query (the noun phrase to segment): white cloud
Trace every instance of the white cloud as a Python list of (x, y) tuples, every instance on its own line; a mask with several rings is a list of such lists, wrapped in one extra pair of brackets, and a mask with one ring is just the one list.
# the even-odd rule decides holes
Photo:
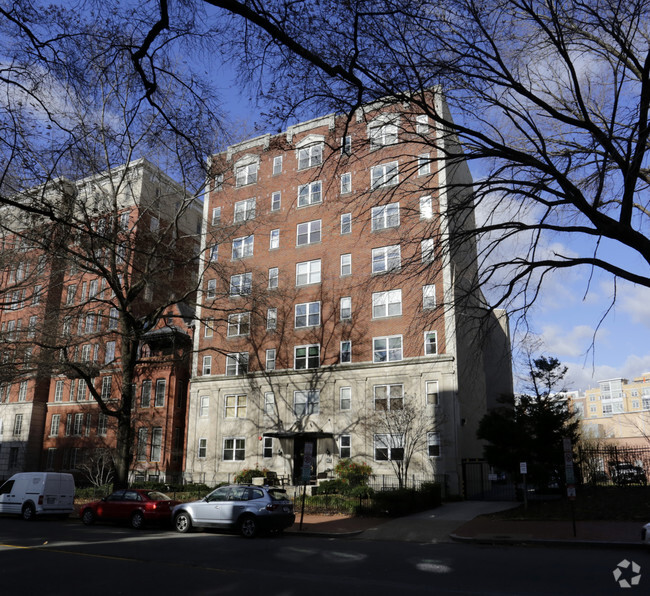
[(617, 304), (617, 308), (629, 316), (634, 323), (641, 324), (650, 328), (650, 288), (626, 283), (623, 287), (619, 287), (619, 295)]
[[(541, 336), (545, 352), (557, 356), (561, 361), (563, 357), (569, 357), (574, 358), (580, 356), (584, 356), (588, 351), (591, 345), (595, 331), (593, 327), (586, 325), (580, 325), (569, 328), (566, 328), (559, 325), (547, 325), (542, 328)], [(601, 328), (598, 332), (598, 339), (602, 341), (608, 334), (607, 330)]]
[(645, 372), (650, 372), (650, 353), (643, 356), (632, 355), (627, 358), (621, 367), (616, 367), (605, 365), (600, 365), (592, 366), (591, 363), (583, 363), (567, 362), (563, 363), (568, 367), (568, 372), (565, 379), (568, 389), (577, 390), (584, 390), (597, 385), (599, 381), (616, 378), (624, 378), (631, 380), (642, 375)]

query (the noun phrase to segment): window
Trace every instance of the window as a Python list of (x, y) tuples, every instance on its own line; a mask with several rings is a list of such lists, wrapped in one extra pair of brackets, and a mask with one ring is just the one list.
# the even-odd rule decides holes
[(32, 296), (32, 305), (38, 305), (40, 302), (42, 287), (41, 285), (35, 285), (34, 288)]
[(243, 461), (245, 458), (245, 438), (224, 438), (223, 461)]
[(319, 413), (320, 395), (320, 390), (310, 390), (308, 391), (294, 391), (294, 412), (297, 417)]
[(247, 273), (241, 274), (231, 276), (230, 281), (230, 296), (234, 296), (247, 295), (251, 293), (252, 283), (252, 273), (251, 272)]
[(112, 376), (106, 376), (102, 378), (101, 393), (101, 398), (104, 400), (108, 400), (111, 396), (112, 380)]
[(276, 366), (276, 349), (266, 349), (265, 370), (275, 370)]
[(419, 198), (420, 219), (433, 219), (433, 208), (432, 197), (429, 195)]
[(254, 219), (255, 218), (256, 204), (256, 198), (250, 198), (240, 201), (236, 202), (234, 206), (234, 222), (236, 223)]
[(212, 225), (217, 225), (220, 223), (221, 217), (221, 207), (214, 207), (212, 210), (212, 219), (211, 221)]
[(239, 353), (231, 353), (226, 356), (226, 375), (231, 376), (247, 375), (249, 358), (248, 352), (241, 352)]
[(426, 381), (426, 402), (428, 405), (432, 405), (436, 406), (439, 405), (439, 385), (438, 381)]
[(214, 331), (214, 319), (210, 318), (205, 320), (204, 327), (204, 337), (209, 338), (209, 337), (213, 337)]
[(428, 456), (433, 457), (438, 457), (441, 455), (440, 442), (440, 432), (428, 432), (427, 436)]
[(274, 415), (275, 411), (275, 400), (273, 392), (265, 392), (264, 397), (264, 414), (268, 416)]
[(275, 330), (277, 327), (277, 308), (267, 308), (267, 313), (266, 326), (267, 330)]
[(66, 289), (66, 305), (70, 305), (74, 304), (74, 299), (76, 291), (77, 286), (73, 284), (74, 285), (69, 285)]
[(321, 259), (317, 260), (297, 263), (296, 268), (296, 285), (298, 286), (321, 282)]
[(351, 267), (351, 254), (342, 254), (340, 258), (340, 276), (348, 276), (352, 274)]
[(71, 433), (72, 427), (73, 415), (69, 413), (66, 417), (65, 428), (65, 436), (69, 436)]
[(91, 313), (86, 315), (85, 320), (85, 333), (88, 334), (94, 333), (95, 327), (95, 314)]
[(164, 407), (165, 402), (166, 388), (166, 379), (156, 379), (156, 386), (154, 402), (154, 407)]
[(75, 417), (74, 418), (73, 435), (78, 436), (82, 435), (83, 420), (84, 416), (83, 413), (78, 413), (73, 416)]
[(341, 153), (345, 155), (351, 155), (352, 151), (352, 139), (351, 135), (345, 135), (341, 140)]
[(110, 341), (106, 343), (105, 354), (105, 364), (112, 363), (115, 359), (115, 349), (116, 341)]
[(393, 245), (377, 248), (372, 250), (372, 273), (375, 274), (387, 273), (393, 271), (399, 270), (401, 267), (401, 249), (400, 245)]
[(347, 411), (351, 409), (351, 387), (340, 387), (340, 410)]
[(341, 215), (341, 234), (347, 234), (351, 233), (351, 213), (346, 213)]
[(372, 222), (371, 229), (374, 231), (396, 227), (400, 225), (399, 203), (395, 203), (377, 207), (373, 207), (371, 211), (371, 218)]
[(268, 279), (268, 289), (274, 289), (278, 288), (279, 280), (279, 272), (277, 267), (269, 268)]
[(375, 166), (371, 168), (371, 189), (376, 189), (382, 187), (390, 186), (398, 184), (399, 180), (398, 169), (398, 161), (394, 161), (388, 163)]
[(297, 245), (300, 246), (315, 243), (321, 241), (321, 220), (314, 220), (314, 221), (298, 224), (297, 229)]
[(404, 440), (402, 434), (374, 434), (374, 452), (376, 461), (399, 461), (403, 460), (404, 454)]
[(431, 263), (434, 259), (434, 239), (425, 239), (421, 241), (421, 247), (422, 263)]
[(48, 448), (47, 455), (46, 469), (49, 470), (53, 470), (55, 461), (56, 453), (57, 449), (55, 448)]
[(109, 312), (108, 330), (112, 330), (117, 329), (118, 325), (119, 316), (118, 311), (116, 308), (111, 308)]
[(271, 458), (273, 455), (273, 437), (263, 437), (263, 458)]
[(211, 375), (211, 371), (212, 357), (210, 356), (203, 356), (202, 363), (202, 375), (204, 376)]
[(199, 412), (199, 416), (202, 417), (206, 417), (208, 416), (209, 406), (209, 396), (201, 396), (200, 399)]
[(225, 398), (225, 417), (230, 418), (246, 418), (247, 408), (247, 395), (227, 395)]
[(380, 362), (402, 361), (402, 338), (401, 334), (396, 336), (392, 336), (373, 338), (373, 360), (375, 363)]
[(275, 229), (270, 231), (270, 244), (269, 246), (270, 250), (277, 249), (279, 248), (280, 235), (280, 231), (279, 229)]
[(151, 448), (150, 461), (154, 462), (158, 462), (161, 460), (162, 442), (162, 427), (156, 427), (152, 429), (152, 435)]
[(60, 415), (55, 413), (52, 417), (51, 421), (50, 432), (50, 436), (58, 436), (60, 423)]
[(320, 344), (311, 344), (313, 345), (299, 346), (294, 347), (294, 367), (296, 370), (316, 368), (320, 366)]
[(348, 172), (341, 175), (340, 182), (340, 194), (349, 194), (352, 190), (351, 177), (351, 173)]
[(320, 144), (314, 144), (298, 150), (298, 170), (304, 169), (322, 164), (323, 149), (323, 145), (319, 143)]
[(341, 459), (346, 459), (351, 457), (351, 435), (347, 434), (343, 435), (340, 435), (339, 440), (339, 454)]
[(394, 410), (403, 408), (404, 400), (404, 390), (402, 384), (389, 384), (387, 385), (377, 385), (373, 387), (374, 399), (374, 404), (375, 410)]
[(322, 203), (322, 185), (321, 181), (315, 181), (308, 184), (298, 186), (298, 207), (302, 207)]
[(106, 414), (100, 412), (98, 416), (98, 421), (97, 434), (100, 436), (106, 436), (107, 433), (108, 417)]
[(200, 438), (198, 444), (197, 457), (200, 459), (205, 459), (207, 455), (207, 438)]
[(428, 117), (426, 114), (421, 114), (416, 117), (416, 132), (419, 134), (425, 134), (429, 132), (429, 128)]
[(431, 165), (430, 154), (426, 153), (418, 156), (418, 176), (429, 175), (431, 172)]
[(340, 350), (339, 363), (351, 363), (351, 341), (347, 340), (340, 342)]
[(34, 315), (35, 316), (30, 316), (28, 323), (27, 334), (27, 338), (34, 338), (36, 334), (36, 329), (38, 317)]
[(389, 145), (397, 143), (398, 139), (398, 130), (397, 125), (393, 123), (383, 124), (371, 126), (369, 127), (370, 147), (371, 150), (377, 149)]
[(146, 457), (148, 436), (148, 429), (143, 427), (138, 429), (137, 441), (136, 454), (136, 459), (139, 461), (146, 461)]
[(283, 158), (282, 154), (273, 158), (273, 168), (272, 172), (274, 176), (282, 173)]
[(433, 355), (437, 354), (437, 332), (433, 331), (429, 331), (424, 333), (424, 347), (425, 355)]
[[(62, 380), (57, 380), (55, 386), (55, 390), (54, 401), (57, 402), (62, 402), (64, 385), (64, 381)], [(0, 402), (1, 400), (1, 394), (0, 396)]]
[(278, 192), (273, 192), (271, 196), (271, 211), (276, 211), (280, 210), (281, 206), (281, 192), (277, 191)]
[(436, 305), (435, 285), (432, 284), (423, 286), (423, 309), (433, 309)]
[(254, 236), (250, 234), (249, 236), (243, 237), (233, 240), (232, 247), (232, 259), (239, 259), (248, 257), (253, 256)]
[(140, 404), (142, 408), (147, 408), (150, 406), (152, 386), (152, 380), (145, 380), (142, 382), (141, 395), (141, 402)]
[(394, 316), (398, 316), (402, 314), (402, 296), (401, 289), (396, 290), (373, 293), (372, 296), (372, 314), (373, 318), (380, 318)]
[(26, 381), (22, 381), (19, 385), (18, 401), (21, 402), (25, 402), (26, 400), (27, 394), (28, 382)]
[(311, 327), (320, 325), (320, 302), (316, 301), (317, 302), (301, 303), (295, 305), (295, 328)]
[(235, 169), (236, 182), (236, 186), (239, 187), (255, 183), (257, 182), (258, 168), (259, 164), (256, 162), (240, 166)]
[(209, 257), (210, 262), (216, 262), (218, 259), (218, 250), (219, 246), (215, 244), (210, 248), (210, 252)]
[(344, 297), (340, 299), (340, 320), (347, 320), (351, 319), (351, 311), (352, 307), (351, 302), (351, 297)]
[(250, 313), (248, 312), (233, 314), (228, 316), (227, 336), (230, 337), (248, 335), (250, 330)]

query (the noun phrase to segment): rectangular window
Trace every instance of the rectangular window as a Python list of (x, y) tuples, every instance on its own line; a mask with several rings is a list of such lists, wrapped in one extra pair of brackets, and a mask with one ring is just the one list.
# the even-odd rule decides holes
[(212, 210), (212, 218), (211, 222), (213, 226), (219, 224), (221, 219), (221, 207), (214, 207)]
[(279, 229), (275, 229), (270, 231), (270, 242), (269, 246), (270, 250), (277, 249), (279, 248), (280, 238), (280, 231)]
[(259, 163), (255, 162), (244, 166), (237, 167), (235, 172), (236, 178), (236, 186), (239, 187), (255, 183), (257, 182), (258, 170)]
[(298, 150), (298, 170), (301, 170), (321, 164), (323, 155), (323, 145), (319, 143)]
[(32, 296), (32, 305), (38, 305), (40, 302), (42, 287), (41, 285), (35, 285)]
[(340, 387), (340, 410), (347, 411), (351, 409), (351, 387)]
[(278, 192), (273, 192), (271, 196), (271, 211), (279, 211), (281, 207), (281, 192), (277, 191)]
[(340, 258), (340, 276), (348, 276), (352, 274), (351, 267), (351, 254), (342, 254)]
[(419, 134), (425, 134), (429, 132), (429, 128), (428, 117), (426, 114), (421, 114), (416, 117), (416, 132)]
[(209, 258), (210, 262), (216, 262), (218, 259), (218, 250), (219, 246), (216, 244), (210, 248)]
[(431, 194), (420, 198), (419, 200), (420, 218), (423, 219), (433, 219), (433, 206)]
[(295, 328), (311, 327), (320, 325), (320, 302), (316, 301), (317, 302), (301, 303), (295, 305)]
[(427, 154), (422, 154), (418, 156), (418, 176), (429, 175), (431, 172), (431, 166), (430, 153), (425, 153)]
[(81, 353), (81, 361), (84, 362), (89, 362), (91, 358), (91, 354), (92, 346), (91, 344), (86, 344), (82, 346)]
[(253, 256), (254, 240), (253, 234), (248, 236), (239, 238), (233, 240), (232, 247), (232, 260), (240, 259)]
[(352, 155), (352, 139), (351, 135), (347, 135), (341, 138), (341, 153), (344, 155)]
[(402, 434), (374, 434), (374, 452), (376, 461), (402, 461), (404, 457), (404, 440)]
[(267, 308), (267, 313), (266, 326), (267, 330), (275, 330), (277, 327), (277, 308)]
[(248, 335), (250, 331), (250, 313), (248, 312), (234, 314), (228, 315), (227, 337), (243, 336)]
[(77, 392), (76, 399), (78, 402), (82, 402), (86, 400), (86, 396), (87, 388), (86, 381), (80, 379), (77, 384)]
[(27, 394), (28, 382), (26, 381), (22, 381), (19, 385), (18, 401), (21, 402), (25, 402), (26, 400)]
[(322, 185), (321, 181), (315, 181), (298, 187), (298, 207), (302, 207), (322, 203)]
[(206, 417), (208, 416), (209, 406), (209, 396), (201, 396), (200, 398), (199, 415), (201, 417)]
[(108, 416), (105, 414), (100, 412), (98, 416), (98, 421), (97, 434), (100, 436), (106, 436), (107, 432), (108, 420)]
[(273, 169), (272, 171), (274, 176), (278, 175), (282, 173), (283, 158), (282, 154), (273, 158)]
[(426, 381), (426, 404), (431, 405), (437, 406), (439, 403), (439, 385), (438, 381)]
[(152, 380), (145, 380), (142, 382), (141, 393), (141, 397), (140, 404), (142, 408), (146, 408), (150, 407), (152, 387)]
[(273, 455), (273, 437), (263, 437), (263, 458), (271, 458)]
[(70, 305), (74, 304), (74, 300), (76, 291), (76, 285), (73, 284), (66, 287), (66, 305)]
[(399, 203), (394, 203), (377, 207), (373, 207), (371, 211), (371, 229), (374, 231), (396, 227), (400, 226), (400, 216)]
[(279, 282), (279, 272), (277, 267), (269, 268), (268, 279), (268, 289), (274, 289), (278, 288)]
[(73, 435), (78, 436), (82, 434), (83, 421), (84, 417), (83, 413), (78, 413), (74, 415)]
[(432, 284), (423, 286), (423, 309), (430, 309), (435, 308), (436, 302), (435, 285)]
[(209, 338), (209, 337), (213, 337), (214, 331), (214, 319), (210, 318), (205, 320), (204, 327), (204, 337)]
[(151, 448), (150, 461), (155, 462), (161, 461), (162, 443), (162, 427), (156, 427), (152, 429), (152, 435)]
[(46, 469), (49, 470), (53, 470), (54, 468), (56, 453), (57, 449), (55, 448), (48, 448), (47, 455)]
[(207, 455), (207, 438), (199, 438), (197, 455), (198, 459), (205, 459)]
[(320, 390), (310, 390), (308, 391), (294, 391), (294, 414), (298, 417), (307, 415), (318, 414), (320, 411)]
[(439, 432), (428, 432), (427, 436), (428, 456), (433, 457), (438, 457), (441, 455), (440, 434)]
[(236, 202), (234, 206), (234, 223), (237, 223), (245, 221), (254, 219), (256, 210), (256, 198), (250, 198), (240, 201)]
[(321, 282), (321, 259), (298, 263), (296, 264), (296, 285), (298, 286)]
[(429, 331), (424, 333), (424, 347), (425, 355), (433, 355), (437, 354), (437, 332), (433, 331)]
[(59, 432), (60, 420), (60, 415), (55, 413), (52, 417), (51, 422), (50, 431), (49, 435), (55, 437), (53, 436), (58, 436)]
[(139, 461), (146, 461), (147, 448), (148, 436), (148, 428), (142, 427), (138, 429), (136, 452), (136, 459)]
[(247, 395), (225, 395), (225, 418), (246, 418), (247, 410)]
[(265, 370), (275, 370), (276, 366), (276, 349), (266, 349)]
[(112, 376), (106, 376), (102, 378), (101, 395), (102, 400), (108, 400), (111, 396), (112, 380)]
[(94, 333), (95, 327), (95, 315), (92, 313), (90, 313), (86, 315), (85, 320), (85, 333), (88, 334)]
[(115, 349), (116, 341), (110, 341), (106, 343), (105, 354), (105, 364), (112, 363), (115, 359)]
[(211, 371), (212, 357), (210, 356), (203, 356), (202, 363), (202, 374), (203, 376), (212, 375)]
[(351, 213), (346, 213), (341, 215), (341, 234), (347, 234), (351, 233)]
[(351, 341), (347, 340), (340, 342), (340, 350), (339, 363), (351, 363)]
[(321, 220), (314, 220), (314, 221), (303, 223), (297, 225), (297, 246), (306, 245), (319, 242), (321, 241)]
[(434, 248), (434, 239), (425, 239), (421, 241), (421, 257), (423, 263), (429, 263), (433, 262), (435, 253)]
[(399, 181), (398, 166), (398, 161), (394, 161), (388, 163), (375, 166), (371, 168), (371, 189), (375, 189), (390, 186), (397, 185)]
[(320, 344), (311, 344), (313, 345), (299, 346), (294, 347), (294, 367), (296, 370), (317, 368), (320, 366)]
[(393, 316), (398, 316), (402, 314), (402, 296), (401, 289), (396, 290), (373, 293), (372, 296), (372, 314), (373, 318), (381, 318)]
[(351, 177), (351, 173), (348, 172), (341, 175), (340, 182), (340, 194), (349, 194), (352, 190)]
[(119, 316), (118, 311), (116, 308), (111, 308), (109, 312), (108, 330), (112, 330), (117, 329), (118, 325)]
[(397, 143), (398, 139), (398, 129), (396, 124), (383, 124), (369, 127), (370, 149), (372, 150)]
[(401, 334), (396, 336), (390, 336), (373, 338), (373, 362), (377, 363), (381, 362), (402, 361), (402, 338)]
[(343, 435), (340, 435), (339, 440), (339, 454), (341, 459), (347, 459), (351, 457), (351, 435), (347, 434)]
[(88, 298), (91, 299), (93, 298), (97, 295), (98, 291), (98, 280), (96, 279), (90, 281), (89, 288)]
[(247, 374), (248, 370), (249, 355), (248, 352), (242, 352), (238, 353), (231, 353), (226, 356), (226, 375), (231, 376), (239, 376)]
[(245, 461), (245, 438), (224, 438), (223, 459), (225, 461)]
[(55, 386), (55, 390), (54, 401), (57, 402), (62, 402), (63, 398), (64, 381), (62, 380), (57, 380)]
[(252, 272), (230, 276), (230, 296), (248, 295), (251, 293), (252, 283)]
[(351, 319), (352, 306), (351, 301), (351, 297), (344, 297), (340, 299), (340, 320), (347, 320)]
[(156, 385), (154, 403), (154, 407), (164, 407), (165, 402), (166, 390), (166, 379), (156, 379)]
[(27, 338), (34, 338), (36, 334), (36, 329), (37, 325), (38, 317), (34, 315), (29, 317), (27, 332)]
[(65, 436), (70, 436), (72, 428), (73, 415), (69, 413), (66, 417), (65, 426)]
[(376, 385), (373, 387), (374, 399), (374, 406), (375, 410), (390, 410), (403, 409), (404, 401), (404, 389), (402, 384), (389, 384), (387, 385)]
[(275, 413), (275, 400), (273, 392), (265, 392), (264, 397), (264, 414), (268, 416), (273, 416)]

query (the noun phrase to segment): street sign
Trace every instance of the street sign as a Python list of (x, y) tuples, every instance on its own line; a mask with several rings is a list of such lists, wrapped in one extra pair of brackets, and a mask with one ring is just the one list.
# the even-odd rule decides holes
[(567, 495), (569, 499), (574, 500), (576, 497), (576, 486), (571, 484), (567, 486)]
[(520, 462), (520, 473), (523, 474), (527, 474), (527, 462)]

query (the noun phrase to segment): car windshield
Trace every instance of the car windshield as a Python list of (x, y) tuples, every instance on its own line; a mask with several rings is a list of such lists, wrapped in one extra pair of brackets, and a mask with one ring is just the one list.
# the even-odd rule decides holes
[(272, 500), (276, 501), (280, 501), (289, 500), (289, 498), (285, 490), (279, 489), (270, 489), (268, 492)]
[(173, 500), (169, 496), (163, 493), (156, 491), (151, 491), (147, 493), (147, 496), (150, 500), (155, 501), (162, 501)]

